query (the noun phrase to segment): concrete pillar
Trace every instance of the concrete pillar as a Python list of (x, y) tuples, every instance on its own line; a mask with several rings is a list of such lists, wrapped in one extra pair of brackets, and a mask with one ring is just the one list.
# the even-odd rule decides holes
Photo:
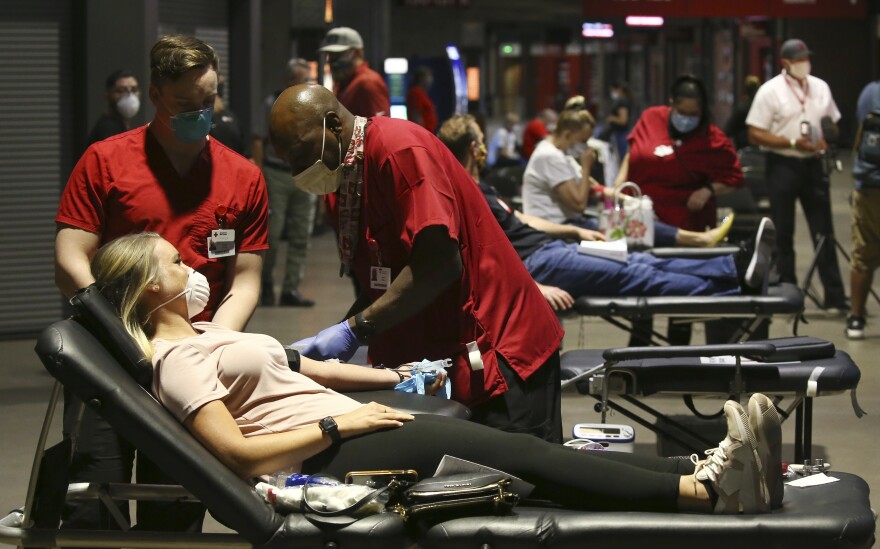
[(261, 0), (231, 0), (229, 6), (229, 32), (230, 42), (229, 63), (231, 110), (237, 114), (246, 139), (251, 135), (251, 125), (256, 116), (262, 116), (262, 100), (261, 27)]

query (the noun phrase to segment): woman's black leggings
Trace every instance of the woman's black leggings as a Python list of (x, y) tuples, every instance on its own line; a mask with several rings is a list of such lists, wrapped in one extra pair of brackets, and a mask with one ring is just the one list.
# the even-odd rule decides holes
[(680, 476), (694, 473), (691, 461), (638, 455), (616, 452), (578, 451), (528, 435), (507, 433), (478, 424), (442, 416), (420, 415), (400, 428), (376, 432), (346, 440), (306, 461), (303, 466), (303, 472), (328, 474), (341, 479), (348, 471), (386, 469), (415, 469), (421, 478), (432, 476), (442, 457), (446, 454), (505, 471), (537, 486), (531, 497), (552, 500), (567, 507), (588, 510), (676, 511)]

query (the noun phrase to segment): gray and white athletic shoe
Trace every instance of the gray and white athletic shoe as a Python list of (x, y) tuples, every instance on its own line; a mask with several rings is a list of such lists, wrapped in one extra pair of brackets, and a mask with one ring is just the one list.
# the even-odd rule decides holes
[(756, 438), (758, 447), (758, 453), (764, 473), (765, 482), (769, 492), (771, 509), (776, 509), (782, 506), (784, 489), (781, 465), (781, 449), (782, 445), (781, 420), (773, 401), (765, 395), (757, 393), (751, 396), (748, 405), (748, 414), (750, 421), (750, 426)]
[(695, 479), (707, 483), (717, 498), (713, 510), (717, 514), (753, 514), (769, 512), (770, 507), (764, 472), (758, 457), (757, 442), (750, 426), (749, 418), (739, 403), (729, 400), (723, 405), (728, 427), (728, 435), (717, 447), (706, 451), (707, 458), (699, 462), (695, 453), (690, 459), (695, 463)]

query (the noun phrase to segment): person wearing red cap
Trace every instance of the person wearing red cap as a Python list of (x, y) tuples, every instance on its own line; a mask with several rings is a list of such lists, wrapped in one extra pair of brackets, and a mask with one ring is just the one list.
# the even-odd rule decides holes
[[(834, 235), (830, 199), (830, 182), (822, 161), (822, 156), (828, 148), (822, 128), (835, 127), (841, 115), (826, 82), (811, 75), (810, 50), (802, 40), (791, 39), (784, 42), (780, 50), (782, 72), (762, 85), (757, 92), (746, 120), (750, 142), (768, 151), (766, 172), (771, 204), (771, 215), (777, 229), (778, 269), (782, 282), (796, 282), (794, 245), (795, 203), (800, 200), (815, 245), (818, 235), (831, 239)], [(849, 310), (834, 246), (825, 245), (818, 260), (818, 271), (825, 291), (823, 309), (843, 313)]]
[(334, 84), (334, 92), (341, 104), (355, 115), (364, 117), (381, 116), (388, 116), (390, 111), (390, 94), (382, 76), (369, 67), (368, 62), (364, 60), (364, 43), (359, 33), (350, 27), (339, 27), (329, 30), (318, 51), (326, 55), (327, 64), (330, 68)]

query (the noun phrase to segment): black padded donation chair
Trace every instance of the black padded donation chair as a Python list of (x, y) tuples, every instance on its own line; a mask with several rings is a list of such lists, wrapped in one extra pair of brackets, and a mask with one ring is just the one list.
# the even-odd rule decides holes
[[(453, 519), (420, 528), (409, 528), (396, 513), (382, 513), (364, 518), (342, 527), (318, 526), (301, 514), (279, 515), (257, 495), (252, 486), (232, 473), (201, 445), (130, 375), (110, 350), (86, 326), (72, 319), (51, 324), (38, 338), (36, 350), (47, 370), (67, 389), (102, 414), (109, 423), (169, 475), (180, 480), (182, 488), (167, 488), (197, 497), (219, 521), (236, 532), (227, 534), (190, 534), (147, 532), (77, 532), (31, 527), (26, 507), (23, 518), (0, 519), (0, 542), (28, 546), (50, 546), (86, 544), (122, 547), (226, 547), (289, 548), (330, 547), (481, 547), (670, 547), (709, 542), (715, 547), (740, 547), (747, 545), (810, 548), (869, 547), (873, 541), (875, 519), (870, 508), (867, 485), (856, 475), (833, 473), (840, 481), (811, 492), (787, 488), (782, 508), (766, 515), (727, 516), (630, 512), (625, 513), (587, 512), (555, 508), (519, 506), (508, 516), (478, 516)], [(422, 398), (434, 402), (436, 397)]]

